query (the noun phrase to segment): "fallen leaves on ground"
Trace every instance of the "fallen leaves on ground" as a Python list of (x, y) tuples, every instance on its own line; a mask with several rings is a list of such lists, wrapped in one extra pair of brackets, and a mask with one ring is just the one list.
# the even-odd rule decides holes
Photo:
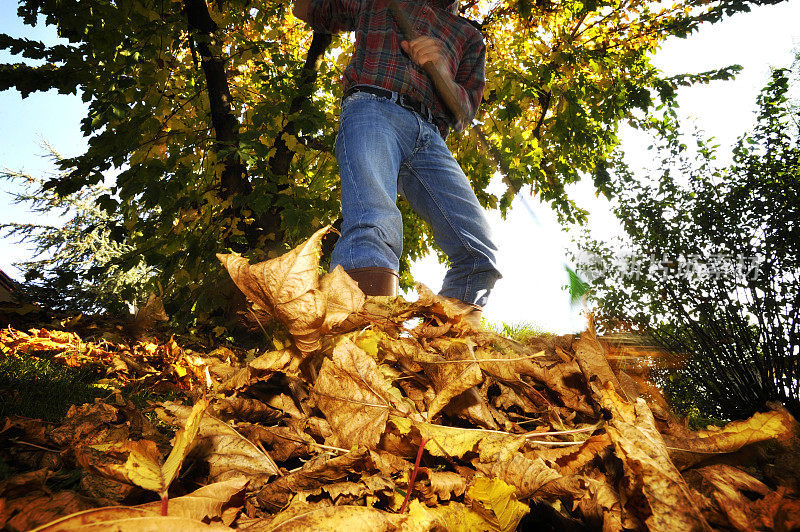
[[(89, 364), (106, 373), (109, 395), (90, 404), (73, 406), (57, 425), (12, 416), (0, 423), (0, 462), (8, 473), (0, 484), (0, 528), (55, 530), (217, 530), (512, 530), (519, 527), (555, 527), (570, 523), (601, 530), (790, 530), (800, 526), (800, 491), (783, 469), (798, 462), (798, 423), (781, 407), (720, 427), (692, 432), (674, 420), (658, 390), (640, 373), (627, 374), (607, 351), (591, 324), (581, 336), (538, 337), (524, 345), (490, 332), (476, 331), (462, 320), (469, 310), (420, 286), (418, 301), (365, 296), (340, 268), (320, 276), (318, 260), (323, 230), (288, 254), (253, 266), (236, 254), (219, 257), (252, 305), (251, 316), (284, 324), (286, 335), (249, 354), (222, 347), (209, 352), (171, 338), (165, 341), (134, 334), (134, 340), (124, 340), (125, 327), (108, 330), (83, 317), (25, 331), (1, 329), (2, 356), (41, 356), (75, 366)], [(156, 400), (144, 409), (123, 398), (114, 386), (172, 394), (172, 400)], [(162, 318), (163, 308), (153, 299), (153, 320)], [(545, 522), (526, 522), (531, 507)]]

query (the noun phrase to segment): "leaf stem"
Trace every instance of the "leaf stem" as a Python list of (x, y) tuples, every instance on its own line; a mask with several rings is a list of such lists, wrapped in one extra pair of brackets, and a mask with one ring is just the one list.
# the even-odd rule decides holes
[(423, 437), (420, 443), (415, 461), (414, 468), (411, 475), (405, 499), (402, 505), (399, 513), (401, 514), (405, 513), (413, 488), (419, 467), (424, 448), (429, 439)]

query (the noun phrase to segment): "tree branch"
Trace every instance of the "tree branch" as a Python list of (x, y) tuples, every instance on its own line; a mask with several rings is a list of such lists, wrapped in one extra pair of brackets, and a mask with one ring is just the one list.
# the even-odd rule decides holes
[(216, 33), (218, 27), (211, 17), (205, 0), (184, 0), (184, 6), (190, 31), (194, 34), (195, 46), (200, 56), (202, 69), (205, 76), (211, 112), (212, 125), (215, 135), (215, 146), (219, 159), (224, 164), (221, 178), (223, 199), (239, 194), (247, 195), (252, 191), (245, 167), (238, 154), (239, 142), (239, 123), (232, 111), (232, 99), (227, 78), (224, 59), (213, 52), (218, 45)]

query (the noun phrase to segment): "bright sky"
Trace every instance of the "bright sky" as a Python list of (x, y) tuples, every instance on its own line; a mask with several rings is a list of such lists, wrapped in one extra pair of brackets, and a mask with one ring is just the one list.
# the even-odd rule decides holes
[[(695, 119), (697, 126), (718, 139), (722, 154), (753, 122), (756, 96), (769, 77), (769, 68), (791, 66), (795, 50), (800, 49), (800, 1), (790, 0), (777, 5), (756, 7), (751, 13), (737, 15), (719, 24), (705, 27), (689, 38), (669, 40), (655, 58), (655, 64), (668, 74), (705, 71), (738, 63), (744, 67), (736, 80), (683, 89), (680, 93), (681, 115)], [(532, 323), (548, 331), (563, 333), (581, 331), (586, 324), (580, 309), (570, 309), (563, 266), (570, 237), (564, 233), (549, 208), (528, 197), (539, 223), (534, 222), (518, 198), (507, 219), (502, 221), (497, 213), (489, 213), (499, 250), (499, 265), (505, 276), (497, 284), (483, 315), (491, 322)], [(35, 93), (23, 100), (16, 91), (0, 92), (0, 168), (20, 169), (32, 173), (51, 171), (52, 167), (43, 157), (42, 139), (65, 155), (77, 155), (87, 146), (79, 130), (80, 121), (85, 115), (85, 106), (77, 96)], [(597, 237), (607, 237), (619, 231), (606, 201), (595, 197), (589, 180), (569, 190), (577, 203), (591, 212), (590, 227)], [(17, 22), (15, 2), (1, 2), (0, 7), (0, 33), (33, 38), (53, 37), (52, 29), (32, 29)], [(30, 257), (29, 250), (7, 238), (0, 238), (0, 269), (19, 279), (19, 272), (12, 264)], [(411, 270), (417, 280), (436, 290), (440, 287), (445, 268), (432, 257), (414, 265)], [(10, 204), (10, 183), (0, 180), (0, 222), (26, 222), (33, 216), (24, 209)], [(644, 141), (626, 129), (623, 133), (623, 145), (634, 160), (645, 161)], [(19, 61), (0, 51), (0, 62)]]

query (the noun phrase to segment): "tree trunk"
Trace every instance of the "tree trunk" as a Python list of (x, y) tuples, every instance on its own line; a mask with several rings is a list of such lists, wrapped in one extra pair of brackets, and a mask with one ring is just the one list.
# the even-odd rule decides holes
[(253, 190), (247, 176), (247, 171), (238, 154), (239, 142), (239, 123), (232, 111), (231, 104), (232, 100), (225, 70), (224, 58), (214, 55), (213, 51), (217, 44), (216, 32), (218, 28), (210, 15), (205, 0), (183, 0), (189, 27), (194, 37), (201, 60), (201, 66), (206, 79), (211, 112), (212, 126), (214, 130), (218, 157), (224, 166), (221, 176), (221, 194), (224, 200), (236, 194), (248, 194)]

